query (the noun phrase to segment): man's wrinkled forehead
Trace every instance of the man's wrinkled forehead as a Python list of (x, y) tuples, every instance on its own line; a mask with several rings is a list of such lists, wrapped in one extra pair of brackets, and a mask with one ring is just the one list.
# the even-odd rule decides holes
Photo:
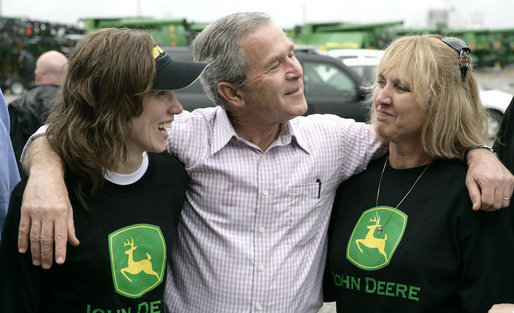
[(284, 57), (290, 54), (294, 49), (294, 44), (285, 34), (281, 28), (274, 24), (269, 24), (260, 27), (243, 37), (241, 41), (241, 47), (250, 62), (257, 62), (263, 64), (267, 64), (278, 58)]

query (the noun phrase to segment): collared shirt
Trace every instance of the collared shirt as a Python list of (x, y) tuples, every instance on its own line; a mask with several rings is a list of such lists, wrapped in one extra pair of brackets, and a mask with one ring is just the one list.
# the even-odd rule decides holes
[(18, 169), (16, 163), (10, 136), (10, 125), (7, 107), (2, 91), (0, 89), (0, 238), (1, 235), (9, 203), (11, 192), (20, 179)]
[(184, 163), (190, 178), (186, 201), (179, 226), (179, 241), (171, 248), (168, 281), (165, 298), (171, 312), (317, 312), (322, 304), (321, 285), (326, 254), (326, 234), (336, 189), (342, 181), (365, 169), (371, 158), (382, 153), (381, 145), (368, 125), (330, 115), (313, 115), (295, 118), (282, 126), (279, 136), (266, 151), (239, 137), (235, 132), (224, 110), (218, 107), (185, 112), (177, 116), (170, 130), (167, 149)]

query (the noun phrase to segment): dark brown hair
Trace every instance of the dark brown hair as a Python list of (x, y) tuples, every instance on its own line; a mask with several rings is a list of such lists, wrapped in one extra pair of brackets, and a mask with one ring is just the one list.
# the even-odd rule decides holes
[(143, 97), (150, 91), (156, 76), (156, 65), (152, 53), (154, 42), (151, 36), (146, 33), (121, 29), (103, 29), (88, 35), (78, 43), (69, 59), (68, 72), (54, 108), (47, 121), (50, 125), (47, 132), (47, 137), (51, 147), (60, 155), (64, 163), (67, 182), (72, 182), (71, 188), (81, 203), (85, 205), (84, 199), (103, 185), (105, 168), (114, 172), (126, 156), (126, 143), (131, 130), (130, 119), (141, 114)]

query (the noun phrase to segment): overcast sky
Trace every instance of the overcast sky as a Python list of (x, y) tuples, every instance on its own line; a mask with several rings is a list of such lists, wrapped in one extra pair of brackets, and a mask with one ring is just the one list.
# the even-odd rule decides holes
[(278, 25), (285, 28), (310, 22), (345, 22), (368, 23), (403, 20), (406, 27), (426, 27), (427, 13), (428, 9), (453, 8), (456, 13), (458, 26), (468, 28), (477, 20), (485, 28), (514, 28), (514, 0), (350, 0), (226, 0), (66, 0), (1, 0), (1, 14), (5, 16), (15, 16), (54, 22), (77, 24), (80, 18), (97, 17), (110, 17), (151, 16), (157, 18), (184, 18), (189, 22), (210, 22), (221, 16), (238, 11), (261, 11), (270, 14)]

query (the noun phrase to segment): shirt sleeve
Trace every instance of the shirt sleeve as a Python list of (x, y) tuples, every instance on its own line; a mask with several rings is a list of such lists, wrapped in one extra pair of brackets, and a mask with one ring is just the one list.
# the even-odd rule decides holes
[(32, 142), (34, 140), (40, 137), (45, 135), (48, 127), (50, 125), (46, 124), (44, 125), (42, 125), (35, 133), (31, 135), (27, 141), (27, 142), (24, 147), (20, 158), (20, 163), (24, 163), (23, 162), (25, 156), (25, 152)]
[(192, 112), (184, 111), (180, 114), (175, 116), (171, 129), (169, 129), (166, 150), (177, 158), (185, 165), (186, 169), (190, 169), (202, 160), (208, 156), (209, 149), (211, 145), (211, 140), (212, 132), (211, 123), (213, 123), (211, 115), (215, 115), (215, 110), (209, 110), (205, 114), (205, 110), (197, 109)]
[(344, 180), (365, 170), (371, 160), (383, 156), (387, 150), (387, 144), (379, 141), (372, 126), (371, 125), (346, 119), (341, 119), (343, 120), (341, 129), (343, 158), (342, 162), (345, 167), (343, 168), (344, 174), (343, 180)]
[(0, 152), (0, 226), (0, 233), (1, 233), (6, 215), (11, 192), (20, 179), (20, 176), (14, 154), (10, 134), (10, 126), (8, 110), (2, 93), (0, 89)]

